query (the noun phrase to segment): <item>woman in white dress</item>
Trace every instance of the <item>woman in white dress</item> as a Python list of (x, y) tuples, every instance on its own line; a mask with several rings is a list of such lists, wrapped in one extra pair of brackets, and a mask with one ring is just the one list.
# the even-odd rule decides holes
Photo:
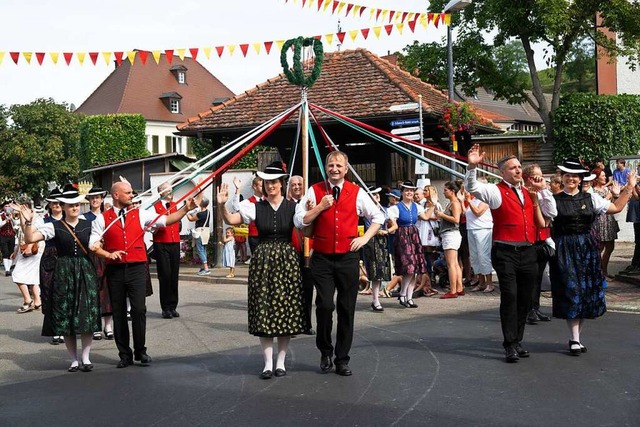
[[(18, 287), (23, 297), (23, 304), (16, 312), (20, 314), (29, 312), (35, 310), (40, 310), (41, 306), (40, 290), (39, 286), (40, 282), (39, 272), (40, 262), (43, 253), (44, 243), (42, 242), (26, 245), (24, 241), (24, 231), (18, 226), (17, 235), (18, 242), (12, 255), (12, 259), (15, 259), (15, 265), (12, 274), (12, 278)], [(15, 212), (19, 212), (21, 206), (15, 205), (11, 205)], [(36, 221), (41, 222), (42, 220), (38, 217)], [(21, 247), (26, 248), (21, 251)]]

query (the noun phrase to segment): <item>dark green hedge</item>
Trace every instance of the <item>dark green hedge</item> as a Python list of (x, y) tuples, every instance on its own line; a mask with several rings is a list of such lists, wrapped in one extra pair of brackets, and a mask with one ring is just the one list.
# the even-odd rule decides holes
[(145, 123), (144, 116), (137, 114), (112, 114), (106, 115), (87, 116), (80, 125), (80, 139), (79, 162), (82, 170), (99, 165), (141, 157), (149, 154), (146, 148)]
[(640, 153), (640, 96), (630, 95), (615, 95), (571, 94), (562, 98), (559, 106), (555, 112), (554, 117), (555, 160), (559, 162), (570, 156), (576, 156), (589, 162), (599, 157), (606, 159), (617, 156), (634, 155)]

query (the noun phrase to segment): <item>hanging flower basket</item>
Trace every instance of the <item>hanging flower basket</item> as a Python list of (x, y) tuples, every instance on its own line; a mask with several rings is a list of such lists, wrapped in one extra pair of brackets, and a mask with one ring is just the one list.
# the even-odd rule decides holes
[(447, 102), (444, 106), (442, 110), (441, 124), (443, 129), (453, 138), (456, 132), (465, 131), (471, 133), (475, 133), (475, 126), (484, 122), (484, 120), (477, 113), (472, 105), (465, 103), (453, 103)]

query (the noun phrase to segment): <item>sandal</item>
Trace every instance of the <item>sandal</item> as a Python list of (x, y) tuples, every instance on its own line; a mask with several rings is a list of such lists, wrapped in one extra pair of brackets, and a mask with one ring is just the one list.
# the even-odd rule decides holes
[(104, 329), (104, 331), (105, 339), (109, 340), (113, 340), (114, 338), (114, 336), (113, 331)]
[(94, 332), (93, 335), (93, 340), (102, 340), (102, 333), (100, 332)]
[(26, 313), (34, 310), (35, 308), (34, 302), (33, 300), (28, 303), (24, 303), (18, 310), (17, 308), (17, 313), (22, 314), (22, 313)]

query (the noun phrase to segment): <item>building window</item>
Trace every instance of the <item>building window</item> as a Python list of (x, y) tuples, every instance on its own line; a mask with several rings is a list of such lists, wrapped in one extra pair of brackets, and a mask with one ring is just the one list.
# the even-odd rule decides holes
[(183, 138), (181, 137), (173, 137), (172, 144), (172, 151), (177, 153), (184, 154), (183, 145)]
[(157, 135), (153, 135), (152, 137), (152, 141), (151, 148), (152, 154), (158, 154), (159, 152), (159, 136)]
[(177, 99), (170, 99), (170, 110), (172, 113), (179, 114), (180, 112), (180, 101)]
[(184, 71), (179, 71), (178, 74), (178, 82), (181, 84), (185, 84), (186, 82), (186, 75)]

